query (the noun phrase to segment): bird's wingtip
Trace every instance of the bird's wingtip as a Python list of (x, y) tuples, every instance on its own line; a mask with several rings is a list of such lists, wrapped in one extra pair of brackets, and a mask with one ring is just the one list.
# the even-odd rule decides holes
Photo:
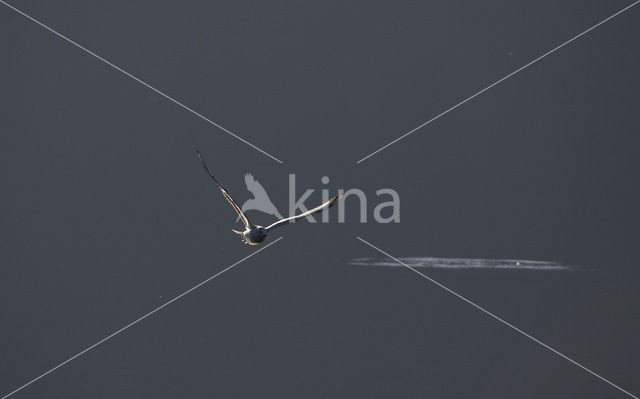
[(333, 206), (343, 195), (341, 192), (330, 199), (329, 203), (329, 207)]

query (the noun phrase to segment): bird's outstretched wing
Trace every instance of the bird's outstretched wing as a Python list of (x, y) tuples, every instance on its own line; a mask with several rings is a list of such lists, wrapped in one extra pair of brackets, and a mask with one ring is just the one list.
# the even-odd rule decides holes
[(313, 214), (318, 213), (333, 206), (338, 200), (342, 195), (340, 194), (333, 197), (323, 204), (305, 212), (297, 215), (282, 219), (266, 227), (266, 230), (269, 231), (280, 226)]
[(256, 199), (269, 198), (263, 186), (248, 172), (245, 176), (245, 181), (247, 189), (251, 192)]
[(209, 170), (199, 151), (195, 151), (203, 167), (207, 173), (214, 181), (221, 191), (224, 196), (227, 200), (232, 206), (238, 214), (242, 220), (246, 228), (250, 228), (251, 224), (248, 219), (224, 187), (223, 187)]

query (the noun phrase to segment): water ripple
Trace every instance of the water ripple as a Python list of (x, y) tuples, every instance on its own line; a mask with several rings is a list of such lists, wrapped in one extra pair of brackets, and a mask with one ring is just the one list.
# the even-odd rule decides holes
[[(421, 268), (456, 270), (494, 269), (495, 270), (522, 270), (545, 271), (562, 271), (577, 270), (577, 267), (565, 265), (556, 262), (513, 259), (484, 259), (462, 258), (409, 257), (397, 258), (404, 263), (412, 267)], [(351, 260), (350, 265), (357, 266), (402, 267), (402, 265), (389, 258), (359, 258)]]

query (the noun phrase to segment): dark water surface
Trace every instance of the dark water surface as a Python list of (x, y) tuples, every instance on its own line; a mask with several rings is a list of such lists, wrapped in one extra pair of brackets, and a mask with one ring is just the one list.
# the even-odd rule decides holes
[[(421, 271), (631, 392), (639, 394), (640, 335), (638, 250), (640, 217), (638, 112), (640, 7), (628, 11), (359, 165), (355, 161), (626, 6), (628, 1), (456, 2), (243, 2), (93, 1), (39, 2), (24, 0), (13, 4), (284, 161), (280, 165), (0, 4), (0, 226), (0, 395), (6, 394), (253, 252), (232, 234), (236, 216), (198, 164), (194, 151), (198, 147), (219, 179), (241, 203), (249, 198), (242, 177), (251, 172), (283, 214), (287, 207), (289, 174), (296, 174), (296, 197), (315, 187), (306, 205), (321, 202), (321, 190), (358, 188), (367, 194), (366, 223), (360, 223), (357, 200), (347, 199), (346, 222), (300, 223), (277, 230), (268, 238), (279, 242), (15, 394), (15, 398), (173, 398), (177, 397), (386, 398), (625, 398), (623, 393), (505, 326), (405, 268), (367, 265), (390, 263), (354, 237), (359, 236), (397, 257), (416, 257)], [(395, 188), (401, 199), (401, 223), (379, 224), (372, 219), (377, 189)], [(255, 223), (271, 223), (270, 216), (254, 212)]]

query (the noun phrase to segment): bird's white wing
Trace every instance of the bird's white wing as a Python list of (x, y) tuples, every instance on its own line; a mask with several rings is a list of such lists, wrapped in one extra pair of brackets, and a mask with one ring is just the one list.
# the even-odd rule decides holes
[(209, 170), (199, 151), (195, 151), (203, 167), (207, 173), (214, 181), (221, 191), (224, 196), (227, 200), (232, 206), (238, 214), (242, 220), (246, 228), (250, 228), (251, 224), (248, 219), (242, 211), (240, 207), (238, 206), (225, 188), (223, 187)]
[(286, 218), (280, 220), (266, 227), (266, 230), (269, 231), (275, 228), (291, 222), (313, 214), (318, 213), (333, 206), (338, 200), (342, 195), (340, 194), (333, 197), (326, 202), (319, 206), (300, 214)]
[(253, 194), (255, 199), (269, 198), (263, 186), (248, 172), (245, 176), (245, 181), (247, 189)]

